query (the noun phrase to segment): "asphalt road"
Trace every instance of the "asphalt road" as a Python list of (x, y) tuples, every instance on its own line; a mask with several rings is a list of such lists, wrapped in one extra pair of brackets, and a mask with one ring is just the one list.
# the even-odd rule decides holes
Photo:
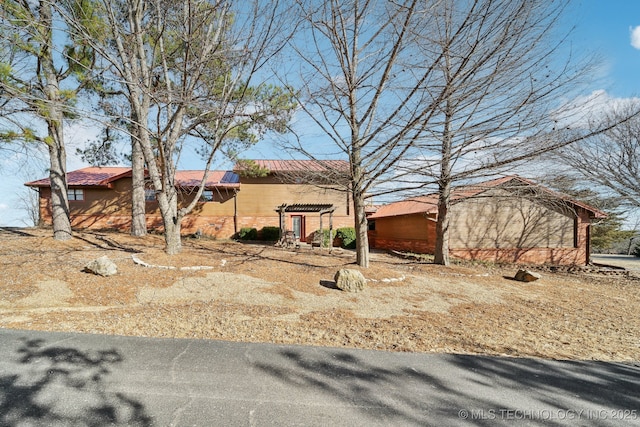
[(160, 339), (24, 331), (0, 329), (0, 426), (270, 426), (311, 426), (512, 425), (516, 420), (518, 425), (640, 425), (640, 363), (630, 364), (579, 361), (567, 362), (460, 355), (396, 353), (343, 349), (194, 340)]

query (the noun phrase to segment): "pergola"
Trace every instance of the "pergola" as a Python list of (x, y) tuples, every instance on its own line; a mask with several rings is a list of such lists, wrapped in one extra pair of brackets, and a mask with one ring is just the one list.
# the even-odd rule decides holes
[(279, 214), (280, 238), (284, 236), (286, 231), (285, 218), (285, 213), (318, 213), (320, 220), (319, 224), (320, 232), (320, 247), (323, 248), (323, 221), (322, 219), (324, 214), (329, 214), (329, 240), (331, 243), (333, 236), (332, 237), (333, 229), (332, 214), (337, 208), (332, 204), (283, 204), (278, 206), (276, 210)]

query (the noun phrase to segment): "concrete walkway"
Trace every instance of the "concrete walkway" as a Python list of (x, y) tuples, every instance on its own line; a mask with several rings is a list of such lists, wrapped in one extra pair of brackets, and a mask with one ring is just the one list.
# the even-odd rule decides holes
[(568, 362), (460, 355), (395, 353), (344, 349), (194, 340), (160, 339), (5, 330), (0, 329), (0, 426), (103, 426), (341, 426), (510, 425), (560, 425), (605, 426), (640, 425), (640, 364), (632, 364), (577, 361)]

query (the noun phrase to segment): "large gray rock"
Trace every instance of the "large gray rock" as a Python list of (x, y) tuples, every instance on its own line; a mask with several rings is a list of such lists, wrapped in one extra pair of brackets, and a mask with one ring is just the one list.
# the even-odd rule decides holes
[(539, 273), (533, 272), (529, 270), (519, 269), (515, 275), (515, 279), (519, 281), (526, 282), (530, 282), (535, 281), (541, 278), (542, 277)]
[(84, 268), (84, 271), (98, 275), (103, 276), (109, 276), (113, 275), (117, 273), (117, 267), (107, 256), (103, 256), (96, 259), (87, 264)]
[(366, 282), (365, 278), (360, 271), (356, 270), (346, 269), (342, 269), (335, 273), (334, 279), (336, 284), (336, 287), (344, 291), (351, 292), (357, 292), (361, 291), (365, 288)]

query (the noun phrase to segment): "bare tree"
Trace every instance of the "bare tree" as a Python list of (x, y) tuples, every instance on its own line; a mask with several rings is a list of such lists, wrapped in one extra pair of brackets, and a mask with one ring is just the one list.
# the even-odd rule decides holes
[[(292, 47), (299, 69), (283, 69), (285, 80), (294, 79), (302, 84), (298, 95), (300, 107), (327, 137), (320, 150), (314, 151), (306, 138), (289, 144), (289, 148), (313, 159), (322, 159), (327, 153), (347, 158), (349, 162), (349, 171), (337, 170), (332, 173), (337, 176), (335, 183), (351, 194), (355, 218), (357, 265), (367, 267), (369, 263), (366, 210), (366, 200), (377, 195), (380, 183), (388, 182), (392, 167), (400, 161), (421, 131), (433, 109), (425, 99), (425, 92), (432, 70), (422, 68), (423, 60), (418, 53), (419, 40), (411, 29), (430, 24), (432, 12), (439, 2), (405, 1), (400, 2), (335, 0), (326, 1), (298, 0), (295, 8), (301, 21), (297, 37), (293, 40)], [(326, 179), (320, 179), (321, 184), (326, 185)]]
[(72, 233), (69, 215), (66, 174), (66, 153), (63, 129), (65, 121), (73, 117), (77, 93), (87, 84), (84, 71), (91, 66), (92, 52), (83, 45), (74, 45), (71, 36), (55, 29), (55, 24), (61, 22), (55, 15), (52, 2), (46, 0), (34, 1), (6, 1), (0, 2), (0, 47), (3, 56), (0, 68), (0, 105), (3, 127), (0, 138), (5, 143), (20, 141), (28, 144), (38, 143), (47, 147), (49, 154), (49, 174), (51, 185), (51, 202), (54, 237), (57, 241), (71, 238)]
[[(265, 62), (278, 50), (286, 37), (281, 31), (287, 12), (279, 3), (258, 1), (240, 4), (222, 0), (213, 2), (190, 0), (185, 1), (95, 0), (91, 9), (76, 7), (76, 15), (70, 18), (85, 35), (86, 39), (113, 68), (114, 73), (129, 100), (131, 115), (124, 120), (134, 120), (131, 136), (138, 140), (164, 223), (166, 250), (170, 255), (181, 250), (180, 225), (182, 218), (194, 208), (200, 198), (213, 158), (230, 143), (251, 143), (269, 129), (281, 130), (289, 117), (289, 112), (293, 106), (285, 89), (265, 83), (266, 75), (259, 75)], [(201, 152), (205, 162), (204, 173), (197, 192), (189, 204), (181, 207), (178, 203), (180, 196), (175, 180), (176, 167), (181, 151), (191, 136), (202, 141)], [(103, 24), (98, 28), (83, 25), (89, 12), (104, 16)], [(252, 85), (258, 76), (262, 79)]]
[(39, 195), (34, 189), (28, 188), (20, 192), (17, 197), (17, 207), (26, 214), (26, 218), (21, 221), (28, 227), (38, 226), (40, 222)]
[(580, 108), (559, 102), (577, 95), (594, 61), (573, 58), (567, 46), (568, 34), (559, 33), (558, 25), (570, 1), (522, 0), (485, 0), (465, 1), (443, 0), (438, 2), (431, 24), (416, 29), (425, 68), (432, 70), (426, 91), (426, 101), (432, 110), (422, 136), (410, 154), (414, 161), (405, 163), (406, 169), (423, 178), (425, 184), (436, 183), (439, 193), (435, 263), (449, 265), (449, 228), (452, 185), (506, 170), (543, 154), (604, 131), (605, 127), (577, 129), (561, 125), (560, 117), (567, 118), (580, 112)]
[[(591, 137), (557, 152), (560, 164), (567, 165), (597, 188), (604, 189), (617, 195), (621, 204), (633, 208), (640, 208), (640, 117), (633, 116), (640, 108), (640, 100), (632, 99), (621, 104), (612, 106), (610, 110), (605, 112), (596, 120), (592, 120), (591, 126), (597, 128), (617, 124), (606, 132)], [(630, 116), (634, 117), (630, 120), (623, 120)]]

